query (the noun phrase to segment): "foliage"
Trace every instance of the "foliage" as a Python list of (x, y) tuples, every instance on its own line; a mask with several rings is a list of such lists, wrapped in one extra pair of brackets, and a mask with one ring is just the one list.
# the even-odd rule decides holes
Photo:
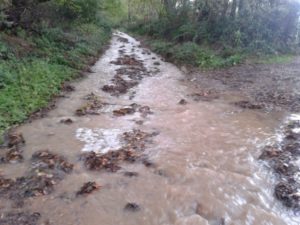
[(238, 53), (228, 56), (223, 57), (216, 54), (212, 51), (202, 47), (192, 42), (186, 42), (182, 44), (178, 44), (173, 42), (168, 42), (160, 40), (148, 40), (148, 44), (152, 50), (159, 54), (163, 56), (168, 60), (176, 62), (182, 64), (194, 66), (198, 66), (202, 68), (217, 68), (235, 65), (239, 63), (243, 59), (242, 55)]
[[(208, 46), (215, 51), (217, 55), (225, 56), (228, 48), (235, 52), (228, 55), (228, 61), (234, 61), (232, 55), (238, 55), (242, 52), (245, 54), (282, 54), (296, 52), (298, 49), (300, 37), (299, 22), (300, 4), (292, 0), (225, 0), (196, 0), (192, 1), (188, 0), (134, 0), (137, 5), (131, 8), (131, 22), (128, 29), (141, 35), (145, 35), (152, 38), (166, 40), (174, 42), (174, 45), (186, 42), (192, 42), (201, 46)], [(155, 3), (156, 7), (153, 10), (146, 5)], [(145, 10), (139, 10), (143, 6)], [(208, 58), (203, 60), (210, 61)], [(150, 18), (146, 15), (152, 15)]]
[[(4, 6), (4, 2), (0, 0), (0, 15), (5, 15), (0, 18), (0, 48), (0, 136), (8, 128), (23, 121), (33, 112), (47, 105), (50, 99), (59, 92), (63, 82), (74, 78), (90, 63), (92, 58), (97, 56), (109, 40), (111, 31), (111, 17), (114, 13), (109, 11), (113, 5), (111, 1), (107, 0), (73, 0), (69, 1), (59, 0), (33, 0), (11, 1), (7, 0)], [(15, 4), (22, 8), (27, 12), (20, 15)], [(12, 26), (7, 26), (7, 24), (12, 24)]]

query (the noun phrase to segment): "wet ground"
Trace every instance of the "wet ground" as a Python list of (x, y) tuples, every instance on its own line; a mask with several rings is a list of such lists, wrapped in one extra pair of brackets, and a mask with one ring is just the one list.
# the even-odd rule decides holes
[[(182, 71), (141, 46), (139, 42), (123, 33), (115, 33), (111, 46), (99, 61), (94, 65), (86, 78), (67, 87), (66, 93), (57, 101), (54, 109), (49, 112), (47, 117), (35, 120), (18, 128), (7, 136), (6, 148), (1, 149), (0, 162), (0, 224), (28, 224), (97, 225), (101, 224), (148, 225), (175, 225), (265, 224), (300, 224), (297, 214), (298, 195), (297, 182), (298, 155), (289, 151), (293, 156), (278, 171), (286, 171), (286, 164), (297, 168), (290, 174), (284, 173), (278, 176), (274, 161), (282, 163), (274, 156), (285, 155), (287, 145), (298, 143), (298, 91), (297, 87), (299, 67), (296, 60), (292, 65), (255, 66), (245, 65), (227, 70), (201, 73)], [(286, 185), (291, 177), (297, 184), (291, 187)], [(277, 150), (269, 151), (276, 146)]]

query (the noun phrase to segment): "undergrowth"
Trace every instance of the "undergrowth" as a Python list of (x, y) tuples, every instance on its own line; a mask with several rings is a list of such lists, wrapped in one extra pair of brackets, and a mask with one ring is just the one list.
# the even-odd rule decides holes
[(12, 125), (21, 123), (32, 113), (42, 107), (46, 106), (51, 98), (60, 92), (61, 85), (64, 81), (73, 79), (85, 68), (91, 59), (99, 54), (110, 38), (110, 29), (90, 23), (65, 27), (45, 28), (39, 27), (40, 34), (36, 34), (20, 29), (0, 33), (0, 133), (0, 137)]
[(170, 61), (175, 62), (179, 64), (194, 66), (206, 69), (214, 69), (219, 68), (236, 65), (242, 61), (244, 56), (238, 52), (233, 53), (225, 54), (225, 52), (219, 53), (208, 48), (209, 47), (204, 47), (192, 42), (178, 43), (155, 39), (147, 39), (146, 42), (149, 47), (155, 52), (161, 55)]

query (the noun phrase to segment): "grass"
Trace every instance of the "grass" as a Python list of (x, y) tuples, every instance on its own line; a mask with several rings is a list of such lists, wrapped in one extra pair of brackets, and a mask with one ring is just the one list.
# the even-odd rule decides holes
[(265, 64), (283, 64), (291, 62), (294, 58), (296, 56), (289, 54), (287, 55), (268, 55), (259, 57), (254, 59), (254, 63)]
[(10, 126), (21, 123), (32, 113), (42, 107), (46, 106), (53, 96), (60, 92), (61, 85), (64, 81), (73, 79), (78, 75), (80, 71), (86, 67), (92, 57), (98, 56), (99, 52), (104, 48), (110, 38), (110, 30), (98, 26), (94, 24), (82, 24), (71, 26), (76, 28), (69, 29), (61, 27), (40, 29), (41, 33), (38, 35), (28, 33), (23, 30), (18, 30), (13, 33), (1, 33), (0, 38), (0, 137)]
[(146, 43), (150, 48), (150, 49), (166, 58), (168, 60), (180, 64), (189, 65), (198, 67), (206, 69), (214, 69), (226, 67), (235, 65), (240, 63), (243, 59), (243, 55), (239, 53), (233, 53), (229, 55), (223, 56), (222, 54), (218, 54), (209, 48), (203, 47), (192, 42), (187, 42), (180, 44), (172, 42), (168, 42), (163, 40), (151, 39), (147, 39)]

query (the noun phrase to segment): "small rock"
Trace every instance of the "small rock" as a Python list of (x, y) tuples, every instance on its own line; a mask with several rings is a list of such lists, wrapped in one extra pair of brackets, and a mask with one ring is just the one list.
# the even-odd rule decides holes
[(149, 159), (145, 159), (141, 162), (147, 167), (155, 167), (154, 163), (148, 160)]
[(141, 208), (138, 204), (134, 203), (127, 203), (124, 208), (125, 211), (136, 212), (140, 211), (141, 209)]
[(187, 103), (188, 102), (184, 99), (182, 99), (177, 103), (181, 105), (186, 105)]
[(80, 195), (85, 195), (90, 194), (95, 191), (100, 189), (100, 186), (95, 182), (88, 182), (84, 184), (76, 194), (77, 196)]
[(129, 177), (137, 177), (139, 174), (136, 172), (132, 172), (126, 171), (125, 173), (124, 171), (124, 176)]
[(73, 120), (69, 118), (65, 119), (63, 119), (59, 122), (61, 123), (66, 124), (68, 125), (73, 123)]

